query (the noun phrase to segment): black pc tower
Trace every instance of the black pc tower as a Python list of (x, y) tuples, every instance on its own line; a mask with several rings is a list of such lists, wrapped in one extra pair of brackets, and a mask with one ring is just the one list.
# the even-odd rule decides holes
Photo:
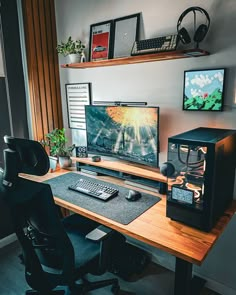
[(166, 215), (172, 219), (178, 221), (205, 231), (210, 231), (214, 226), (217, 221), (231, 203), (233, 197), (236, 162), (236, 130), (209, 128), (200, 127), (168, 138), (168, 173), (168, 181), (167, 210)]

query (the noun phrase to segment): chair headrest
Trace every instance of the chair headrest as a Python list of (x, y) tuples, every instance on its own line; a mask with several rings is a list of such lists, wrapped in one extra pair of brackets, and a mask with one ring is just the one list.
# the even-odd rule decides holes
[(46, 152), (40, 143), (36, 141), (27, 139), (15, 138), (8, 135), (4, 136), (4, 140), (8, 147), (9, 148), (3, 152), (13, 153), (17, 153), (15, 157), (9, 157), (9, 159), (13, 159), (17, 160), (17, 163), (11, 163), (11, 160), (7, 160), (6, 154), (4, 154), (5, 166), (5, 170), (7, 170), (9, 165), (13, 165), (17, 167), (18, 173), (23, 173), (40, 176), (44, 175), (48, 172), (49, 168), (49, 160), (48, 156)]

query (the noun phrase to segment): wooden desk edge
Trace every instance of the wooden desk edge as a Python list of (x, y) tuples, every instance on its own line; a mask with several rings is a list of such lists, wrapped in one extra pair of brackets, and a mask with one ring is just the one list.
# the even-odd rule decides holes
[[(73, 212), (82, 215), (98, 222), (128, 236), (152, 246), (191, 263), (201, 266), (201, 265), (212, 248), (230, 221), (236, 211), (236, 201), (233, 201), (230, 207), (226, 211), (224, 215), (220, 218), (216, 225), (211, 232), (207, 233), (188, 226), (183, 224), (181, 224), (183, 227), (188, 228), (194, 233), (200, 233), (200, 235), (213, 235), (215, 238), (204, 254), (201, 259), (196, 259), (191, 256), (178, 251), (173, 248), (165, 246), (162, 244), (156, 242), (136, 233), (129, 229), (129, 225), (123, 225), (117, 222), (113, 221), (111, 223), (110, 219), (80, 207), (74, 205), (68, 202), (56, 197), (54, 197), (56, 204)], [(172, 224), (179, 222), (170, 220)]]

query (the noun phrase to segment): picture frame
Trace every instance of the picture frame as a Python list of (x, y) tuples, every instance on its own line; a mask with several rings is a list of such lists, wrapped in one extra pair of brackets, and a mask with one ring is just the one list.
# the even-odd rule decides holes
[(131, 56), (131, 53), (134, 42), (139, 40), (140, 27), (140, 23), (141, 13), (137, 13), (135, 14), (134, 14), (115, 19), (114, 22), (114, 39), (113, 54), (113, 58), (117, 58)]
[(213, 69), (188, 70), (184, 72), (183, 100), (182, 109), (186, 111), (213, 111), (217, 112), (223, 111), (224, 101), (224, 92), (225, 76), (226, 68), (216, 68)]
[(97, 23), (90, 25), (90, 29), (89, 54), (89, 61), (93, 61), (104, 60), (111, 58), (112, 58), (112, 54), (113, 34), (113, 20), (109, 20), (103, 22)]
[(91, 103), (91, 83), (68, 83), (66, 84), (65, 85), (67, 102), (68, 118), (69, 124), (69, 128), (74, 129), (86, 129), (85, 109), (84, 105), (90, 105)]

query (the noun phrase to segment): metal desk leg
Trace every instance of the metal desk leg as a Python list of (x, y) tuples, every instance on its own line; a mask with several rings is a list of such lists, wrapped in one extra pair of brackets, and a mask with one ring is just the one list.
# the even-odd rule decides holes
[(192, 277), (192, 264), (186, 261), (176, 257), (175, 276), (174, 295), (199, 295), (206, 281), (203, 279), (196, 276)]

